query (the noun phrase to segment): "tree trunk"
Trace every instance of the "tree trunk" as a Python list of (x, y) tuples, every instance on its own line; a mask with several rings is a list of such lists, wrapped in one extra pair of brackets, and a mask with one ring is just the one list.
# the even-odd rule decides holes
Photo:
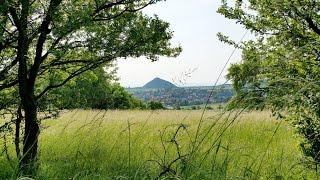
[(21, 157), (20, 142), (20, 127), (22, 120), (23, 116), (22, 118), (21, 106), (20, 105), (17, 111), (17, 118), (15, 122), (15, 128), (16, 126), (15, 135), (15, 141), (14, 139), (16, 153), (17, 159), (19, 159), (20, 161)]
[(29, 46), (31, 42), (28, 36), (28, 23), (29, 9), (31, 4), (32, 4), (30, 0), (20, 0), (21, 6), (20, 17), (13, 7), (10, 7), (11, 14), (14, 22), (16, 26), (19, 33), (18, 38), (17, 59), (19, 63), (18, 70), (18, 80), (19, 94), (22, 107), (24, 111), (25, 117), (25, 128), (23, 144), (23, 152), (19, 162), (19, 171), (20, 175), (27, 176), (31, 177), (34, 176), (37, 170), (37, 166), (36, 159), (37, 161), (38, 138), (40, 132), (38, 123), (37, 118), (37, 102), (35, 96), (35, 80), (37, 72), (35, 69), (34, 72), (29, 73), (33, 75), (31, 79), (28, 74), (30, 69), (28, 67), (29, 59), (28, 54)]
[(34, 93), (35, 91), (35, 79), (29, 79), (28, 74), (28, 52), (30, 43), (30, 39), (28, 37), (28, 19), (30, 3), (29, 0), (20, 0), (21, 6), (20, 19), (14, 9), (11, 9), (13, 15), (13, 19), (16, 25), (19, 32), (18, 39), (18, 44), (17, 59), (19, 63), (18, 71), (19, 93), (21, 104), (24, 111), (25, 117), (25, 128), (23, 144), (23, 152), (19, 162), (19, 174), (23, 176), (27, 176), (31, 177), (35, 175), (37, 168), (36, 161), (38, 145), (39, 125), (37, 121), (37, 104)]
[(27, 102), (22, 102), (23, 105), (24, 103), (25, 121), (25, 128), (23, 146), (23, 152), (22, 156), (20, 160), (20, 173), (25, 176), (32, 176), (36, 173), (37, 169), (37, 161), (38, 141), (38, 137), (40, 132), (39, 125), (37, 119), (37, 109), (36, 102), (32, 94), (26, 93), (29, 94)]

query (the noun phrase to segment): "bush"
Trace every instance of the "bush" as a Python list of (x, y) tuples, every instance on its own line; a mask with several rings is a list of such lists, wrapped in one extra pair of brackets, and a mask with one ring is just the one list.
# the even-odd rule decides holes
[(152, 110), (165, 109), (164, 105), (160, 102), (156, 101), (150, 101), (148, 104), (148, 108)]
[[(85, 73), (71, 81), (62, 88), (56, 89), (49, 94), (46, 99), (41, 100), (41, 104), (53, 104), (60, 109), (145, 109), (146, 105), (142, 101), (137, 99), (130, 94), (122, 87), (120, 85), (113, 76), (108, 74), (101, 68), (99, 68)], [(49, 103), (44, 103), (48, 101)]]

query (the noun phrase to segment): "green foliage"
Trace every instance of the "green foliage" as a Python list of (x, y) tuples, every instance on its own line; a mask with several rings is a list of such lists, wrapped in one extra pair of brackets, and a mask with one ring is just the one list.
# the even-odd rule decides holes
[(148, 102), (148, 103), (147, 107), (152, 110), (166, 109), (165, 108), (164, 106), (161, 102), (157, 101), (152, 101)]
[[(228, 78), (232, 80), (237, 94), (229, 106), (231, 108), (235, 108), (241, 106), (251, 109), (258, 109), (271, 108), (277, 117), (289, 119), (297, 130), (305, 139), (301, 146), (306, 155), (312, 157), (317, 165), (320, 161), (320, 82), (320, 55), (320, 27), (318, 23), (320, 20), (318, 13), (320, 8), (319, 2), (312, 0), (295, 0), (273, 1), (262, 0), (260, 1), (242, 1), (238, 0), (234, 5), (230, 5), (227, 1), (223, 1), (223, 4), (218, 11), (226, 17), (235, 20), (256, 35), (256, 39), (237, 45), (243, 49), (242, 62), (232, 65), (229, 70)], [(226, 38), (220, 38), (229, 44), (235, 45)]]
[[(148, 16), (142, 13), (142, 9), (162, 0), (141, 0), (133, 1), (129, 0), (113, 1), (75, 1), (53, 0), (40, 1), (36, 0), (26, 4), (25, 1), (11, 1), (5, 0), (0, 6), (0, 92), (7, 90), (19, 92), (17, 87), (23, 85), (18, 83), (18, 74), (26, 85), (21, 90), (28, 92), (35, 100), (39, 111), (51, 110), (53, 102), (60, 101), (54, 104), (61, 104), (63, 100), (55, 99), (49, 92), (56, 88), (63, 86), (69, 81), (81, 74), (99, 67), (108, 66), (119, 58), (139, 57), (144, 56), (153, 61), (158, 60), (159, 56), (176, 57), (181, 51), (181, 46), (173, 47), (170, 41), (174, 34), (169, 28), (169, 24), (155, 16)], [(96, 78), (88, 72), (87, 75), (77, 80), (77, 86), (82, 86), (81, 95), (74, 96), (79, 99), (90, 96), (92, 88), (85, 92), (85, 84), (79, 85), (88, 81), (84, 78)], [(0, 106), (1, 110), (17, 107), (21, 100), (20, 93), (8, 96), (13, 103), (2, 103), (5, 107)], [(116, 97), (123, 95), (122, 99), (128, 99), (123, 90), (115, 85), (108, 91)], [(122, 105), (119, 98), (114, 104), (107, 105), (113, 108), (130, 108), (128, 102)], [(105, 98), (102, 106), (88, 101), (93, 107), (106, 106), (109, 100)], [(99, 99), (102, 93), (98, 92), (90, 99)], [(81, 104), (72, 105), (70, 101), (67, 101), (68, 107), (75, 106), (79, 107)], [(18, 73), (19, 64), (25, 64)], [(76, 86), (70, 85), (76, 81), (67, 85), (71, 88)], [(132, 100), (131, 104), (140, 104)], [(102, 87), (98, 87), (97, 91), (101, 91)], [(66, 94), (70, 92), (64, 88)]]
[(135, 98), (116, 82), (118, 80), (114, 76), (115, 71), (107, 73), (103, 68), (98, 68), (86, 72), (81, 75), (68, 83), (64, 86), (60, 88), (54, 90), (48, 94), (47, 99), (43, 99), (43, 101), (39, 104), (44, 104), (53, 105), (60, 109), (126, 109), (144, 109), (145, 107), (143, 102)]
[(202, 108), (199, 106), (192, 106), (191, 109), (194, 110), (198, 110)]
[[(56, 96), (50, 94), (52, 90), (63, 86), (73, 79), (84, 73), (97, 68), (106, 66), (118, 59), (135, 58), (144, 56), (153, 61), (157, 60), (160, 56), (176, 57), (181, 51), (181, 46), (173, 47), (170, 41), (173, 35), (169, 28), (169, 23), (163, 21), (156, 16), (151, 17), (142, 13), (142, 9), (162, 0), (119, 0), (115, 1), (105, 0), (81, 0), (77, 1), (57, 0), (2, 0), (0, 7), (0, 95), (8, 93), (3, 91), (9, 91), (9, 103), (0, 102), (0, 112), (11, 113), (13, 117), (17, 116), (18, 108), (23, 110), (24, 137), (23, 141), (18, 137), (20, 124), (17, 125), (16, 142), (17, 156), (21, 157), (20, 164), (22, 174), (32, 177), (36, 174), (37, 164), (38, 141), (40, 130), (40, 121), (45, 118), (55, 116), (57, 111), (54, 101), (57, 101)], [(76, 84), (80, 89), (81, 95), (77, 94), (75, 96), (79, 101), (87, 103), (95, 107), (106, 106), (116, 108), (127, 108), (131, 106), (126, 93), (115, 84), (110, 91), (114, 98), (113, 104), (109, 105), (109, 100), (105, 98), (103, 103), (98, 104), (94, 99), (100, 98), (101, 92), (92, 95), (93, 89), (84, 90), (89, 77), (93, 82), (98, 83), (94, 76), (87, 75), (77, 80)], [(73, 95), (70, 91), (66, 90), (66, 95)], [(23, 147), (20, 152), (20, 143)], [(19, 92), (12, 95), (11, 92)]]

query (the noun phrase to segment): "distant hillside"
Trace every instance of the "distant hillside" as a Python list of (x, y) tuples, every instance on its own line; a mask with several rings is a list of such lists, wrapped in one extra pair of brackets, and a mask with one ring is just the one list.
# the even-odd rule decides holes
[(198, 105), (205, 104), (208, 100), (209, 95), (213, 90), (213, 93), (208, 103), (219, 103), (226, 102), (231, 99), (234, 93), (232, 86), (228, 84), (224, 85), (218, 86), (215, 87), (209, 86), (185, 87), (178, 87), (174, 86), (175, 88), (168, 89), (162, 88), (127, 88), (126, 90), (135, 96), (135, 97), (144, 101), (150, 101), (154, 100), (163, 102), (167, 106), (173, 106), (171, 107), (181, 106)]
[(158, 78), (156, 78), (154, 79), (143, 86), (143, 88), (154, 89), (162, 89), (177, 88), (177, 86), (168, 81)]

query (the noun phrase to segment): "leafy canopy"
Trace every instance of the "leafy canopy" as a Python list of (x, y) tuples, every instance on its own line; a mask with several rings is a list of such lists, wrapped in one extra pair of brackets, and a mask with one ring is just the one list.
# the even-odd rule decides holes
[(239, 0), (231, 2), (223, 0), (222, 5), (218, 11), (227, 18), (235, 20), (256, 35), (256, 39), (239, 44), (235, 44), (225, 36), (219, 35), (222, 40), (230, 44), (235, 45), (243, 49), (242, 60), (240, 63), (234, 64), (230, 67), (228, 76), (233, 82), (237, 95), (230, 104), (231, 109), (240, 105), (252, 109), (272, 108), (273, 112), (281, 117), (285, 117), (291, 121), (297, 129), (305, 138), (305, 142), (302, 143), (302, 148), (307, 156), (311, 156), (318, 164), (320, 158), (320, 118), (320, 44), (320, 18), (319, 14), (320, 6), (320, 2), (316, 0), (251, 0), (243, 1)]
[(45, 104), (52, 105), (52, 104), (59, 109), (123, 109), (143, 109), (147, 107), (142, 101), (137, 99), (130, 94), (122, 87), (117, 82), (117, 77), (113, 74), (117, 71), (114, 70), (107, 73), (104, 68), (96, 68), (98, 69), (91, 70), (84, 73), (72, 80), (68, 82), (65, 86), (55, 89), (49, 93), (41, 104)]
[[(10, 98), (0, 98), (0, 112), (16, 112), (12, 117), (18, 120), (12, 119), (9, 123), (16, 123), (16, 154), (19, 159), (19, 168), (20, 174), (32, 177), (37, 168), (36, 159), (38, 147), (38, 139), (40, 131), (40, 119), (37, 115), (39, 111), (50, 111), (52, 104), (42, 104), (51, 90), (63, 86), (74, 78), (90, 70), (95, 70), (107, 65), (119, 58), (138, 57), (144, 56), (154, 61), (160, 56), (176, 56), (181, 52), (181, 47), (173, 47), (170, 42), (173, 34), (169, 29), (169, 24), (161, 20), (156, 16), (149, 17), (141, 13), (142, 9), (162, 0), (39, 0), (2, 0), (0, 6), (0, 94)], [(19, 134), (21, 121), (25, 124), (22, 154), (20, 154), (20, 139)], [(0, 129), (4, 126), (9, 126), (7, 121)]]
[(26, 78), (30, 85), (34, 84), (35, 88), (35, 92), (34, 96), (39, 99), (52, 89), (62, 86), (71, 79), (86, 71), (102, 66), (106, 65), (110, 62), (120, 58), (136, 57), (145, 56), (153, 61), (157, 60), (159, 56), (176, 56), (181, 52), (181, 47), (172, 47), (170, 40), (173, 34), (169, 29), (169, 24), (159, 19), (157, 16), (149, 17), (143, 14), (140, 10), (146, 7), (159, 1), (160, 0), (94, 0), (66, 1), (68, 0), (27, 1), (5, 0), (0, 6), (0, 91), (4, 93), (2, 90), (14, 87), (18, 84), (18, 69), (19, 63), (18, 59), (19, 45), (19, 39), (22, 33), (26, 39), (23, 45), (26, 49), (26, 65), (25, 69), (27, 74)]

